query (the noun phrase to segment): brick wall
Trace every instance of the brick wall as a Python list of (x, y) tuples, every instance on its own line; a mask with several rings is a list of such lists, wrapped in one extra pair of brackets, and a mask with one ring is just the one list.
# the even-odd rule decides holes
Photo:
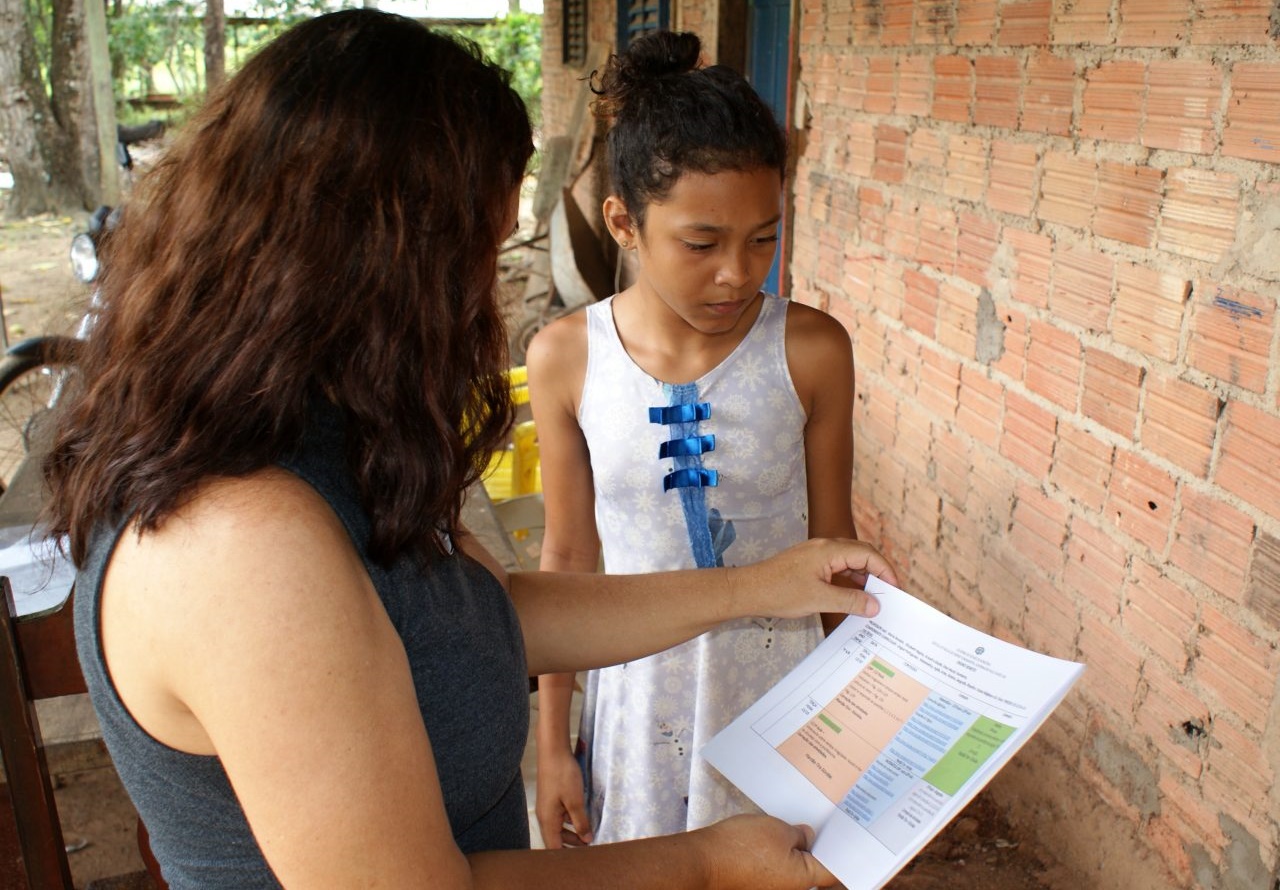
[[(1280, 870), (1280, 652), (1280, 287), (1280, 1), (1244, 0), (798, 0), (797, 151), (790, 281), (793, 298), (824, 308), (846, 325), (856, 348), (856, 474), (852, 498), (860, 532), (895, 560), (908, 587), (966, 622), (1055, 655), (1087, 662), (1086, 677), (1027, 749), (997, 778), (994, 790), (1039, 844), (1075, 873), (1070, 886), (1274, 890)], [(557, 0), (546, 0), (548, 131), (578, 72), (559, 69)], [(737, 0), (672, 0), (676, 26), (722, 28)], [(595, 0), (589, 28), (605, 51), (613, 45), (613, 0)], [(726, 46), (726, 34), (702, 33), (708, 45)]]
[[(1280, 858), (1280, 711), (1276, 706), (1280, 605), (1280, 357), (1276, 313), (1280, 260), (1280, 14), (1275, 3), (1216, 0), (802, 1), (799, 93), (807, 115), (796, 179), (791, 294), (842, 319), (855, 343), (857, 372), (855, 509), (860, 529), (898, 562), (909, 588), (998, 635), (1090, 666), (1081, 684), (1002, 786), (1039, 825), (1046, 848), (1110, 886), (1180, 886), (1273, 888)], [(1133, 854), (1129, 863), (1104, 862), (1092, 809), (1101, 803)]]

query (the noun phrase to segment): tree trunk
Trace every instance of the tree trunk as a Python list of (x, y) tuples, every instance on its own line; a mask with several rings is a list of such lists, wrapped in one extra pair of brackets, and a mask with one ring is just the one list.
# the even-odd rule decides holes
[(0, 135), (4, 138), (14, 183), (6, 213), (12, 218), (48, 212), (63, 212), (84, 206), (83, 179), (78, 164), (72, 165), (73, 176), (66, 176), (66, 158), (75, 156), (76, 147), (58, 125), (41, 74), (33, 36), (22, 0), (0, 0)]
[(206, 0), (206, 7), (204, 19), (204, 57), (206, 81), (206, 93), (210, 93), (220, 85), (225, 78), (225, 14), (223, 0)]
[[(48, 154), (52, 177), (64, 179), (79, 195), (80, 203), (86, 208), (93, 207), (100, 180), (99, 153), (92, 88), (86, 46), (85, 2), (103, 2), (103, 0), (52, 0), (53, 17), (49, 80), (53, 118), (64, 137), (57, 145), (58, 155)], [(107, 163), (114, 163), (114, 158), (108, 156)]]

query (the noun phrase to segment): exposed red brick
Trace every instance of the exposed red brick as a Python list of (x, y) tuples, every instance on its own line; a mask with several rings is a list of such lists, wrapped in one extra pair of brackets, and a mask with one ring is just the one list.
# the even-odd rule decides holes
[(898, 258), (914, 260), (918, 250), (918, 207), (905, 199), (895, 199), (889, 209), (885, 219), (884, 246), (888, 252)]
[(1271, 33), (1271, 21), (1276, 12), (1273, 0), (1198, 0), (1196, 14), (1192, 21), (1191, 42), (1198, 45), (1215, 44), (1265, 44), (1274, 46), (1274, 38)]
[(1097, 184), (1097, 163), (1095, 158), (1051, 150), (1044, 155), (1039, 208), (1039, 215), (1044, 220), (1086, 229), (1091, 221), (1096, 200)]
[(1025, 379), (1028, 389), (1042, 396), (1071, 413), (1075, 412), (1080, 394), (1081, 348), (1079, 340), (1075, 335), (1047, 323), (1031, 320)]
[(1056, 432), (1056, 419), (1053, 414), (1041, 408), (1027, 398), (1010, 391), (1004, 396), (1006, 406), (1004, 428), (1000, 444), (1000, 453), (1038, 479), (1046, 479), (1051, 465)]
[(1224, 811), (1256, 838), (1268, 838), (1275, 826), (1268, 813), (1252, 805), (1251, 800), (1257, 789), (1271, 786), (1274, 772), (1264, 757), (1260, 756), (1259, 746), (1247, 734), (1236, 731), (1226, 720), (1215, 721), (1213, 736), (1216, 743), (1209, 751), (1209, 762), (1204, 772), (1203, 786), (1206, 797), (1224, 802)]
[[(932, 437), (932, 417), (914, 400), (903, 400), (899, 403), (895, 434), (895, 456), (903, 465), (907, 473), (909, 487), (915, 484), (915, 480), (927, 479), (930, 471), (929, 460), (929, 450)], [(919, 534), (913, 533), (910, 540), (914, 542), (925, 540)], [(909, 498), (907, 504), (908, 513), (915, 512)], [(932, 531), (927, 541), (933, 543)], [(914, 528), (912, 532), (920, 532), (921, 528)]]
[(927, 116), (931, 110), (932, 61), (928, 56), (921, 55), (903, 57), (898, 60), (898, 79), (897, 110), (899, 114), (923, 117)]
[(1275, 683), (1275, 658), (1270, 646), (1235, 620), (1207, 604), (1203, 606), (1202, 629), (1197, 641), (1198, 654), (1192, 672), (1205, 688), (1215, 694), (1219, 701), (1242, 719), (1247, 725), (1259, 730), (1265, 730)]
[(871, 56), (868, 61), (864, 110), (869, 114), (878, 115), (887, 115), (894, 113), (896, 88), (895, 83), (895, 59), (891, 56)]
[(1007, 0), (1001, 7), (1001, 20), (998, 35), (998, 41), (1000, 46), (1042, 46), (1048, 43), (1050, 30), (1051, 8), (1050, 0)]
[(886, 318), (900, 320), (905, 304), (905, 287), (901, 272), (894, 263), (880, 262), (876, 264), (873, 295), (873, 301), (877, 311)]
[(986, 190), (987, 152), (986, 142), (982, 137), (953, 135), (949, 139), (949, 148), (945, 189), (946, 194), (954, 198), (977, 202), (981, 200)]
[(997, 6), (997, 0), (967, 0), (956, 5), (956, 27), (954, 40), (955, 46), (988, 46), (994, 41)]
[(870, 47), (879, 44), (882, 13), (879, 4), (856, 6), (850, 2), (845, 10), (827, 12), (827, 32), (833, 36), (849, 33), (847, 25), (834, 17), (840, 13), (852, 19), (853, 45), (860, 47)]
[(1131, 715), (1136, 699), (1141, 667), (1141, 657), (1132, 644), (1109, 625), (1086, 613), (1082, 618), (1082, 629), (1079, 646), (1082, 659), (1088, 666), (1082, 681), (1088, 691), (1110, 706), (1117, 715), (1127, 718)]
[(1020, 59), (1012, 56), (996, 56), (982, 55), (975, 60), (976, 88), (974, 106), (974, 123), (1016, 130), (1021, 104), (1022, 71)]
[(863, 409), (856, 428), (857, 444), (854, 454), (880, 454), (886, 449), (891, 450), (893, 446), (897, 404), (891, 393), (881, 386), (859, 384), (859, 392), (862, 396)]
[(945, 136), (937, 130), (921, 127), (912, 132), (909, 137), (906, 157), (911, 183), (914, 187), (927, 191), (942, 194), (945, 184), (947, 156)]
[(939, 290), (937, 340), (940, 345), (955, 352), (965, 358), (973, 359), (976, 353), (977, 297), (969, 292), (956, 286), (947, 280), (942, 280)]
[(1136, 112), (1140, 107), (1145, 88), (1146, 68), (1145, 63), (1130, 61), (1112, 61), (1103, 63), (1087, 74), (1079, 127), (1082, 135), (1096, 139), (1124, 143), (1136, 143), (1142, 117)]
[(1185, 41), (1188, 34), (1193, 8), (1193, 0), (1119, 0), (1119, 17), (1118, 44), (1122, 46), (1145, 46), (1162, 47), (1175, 46)]
[(841, 109), (853, 112), (864, 111), (868, 93), (869, 57), (843, 52), (837, 56), (838, 69), (834, 82), (835, 96), (829, 99)]
[(1069, 659), (1076, 655), (1076, 643), (1080, 630), (1079, 610), (1071, 591), (1064, 589), (1054, 580), (1037, 573), (1029, 573), (1026, 578), (1026, 601), (1027, 605), (1024, 621), (1026, 641), (1032, 648), (1058, 658)]
[(1243, 402), (1231, 401), (1226, 412), (1226, 427), (1214, 479), (1217, 484), (1265, 512), (1272, 512), (1280, 502), (1280, 473), (1276, 470), (1280, 461), (1280, 415), (1266, 413)]
[(1131, 636), (1141, 641), (1157, 654), (1180, 675), (1185, 670), (1189, 660), (1188, 647), (1196, 626), (1198, 611), (1196, 598), (1161, 574), (1158, 568), (1143, 560), (1134, 560), (1130, 580), (1126, 587), (1126, 601), (1123, 614), (1124, 623)]
[(1134, 435), (1143, 369), (1100, 350), (1087, 348), (1085, 354), (1084, 388), (1081, 409), (1083, 416), (1098, 422), (1122, 436), (1130, 437)]
[(1106, 616), (1117, 616), (1119, 613), (1128, 553), (1127, 549), (1109, 533), (1098, 528), (1077, 515), (1071, 518), (1070, 533), (1066, 543), (1067, 556), (1063, 577), (1064, 585), (1077, 591)]
[(1245, 576), (1255, 535), (1255, 524), (1252, 519), (1211, 494), (1184, 487), (1181, 499), (1181, 509), (1175, 524), (1174, 538), (1170, 552), (1170, 562), (1210, 588), (1236, 602), (1242, 601)]
[(1038, 487), (1019, 482), (1015, 490), (1016, 499), (1010, 531), (1011, 542), (1018, 551), (1051, 577), (1057, 577), (1062, 567), (1064, 559), (1064, 545), (1068, 526), (1069, 510), (1065, 505), (1050, 498)]
[(1104, 331), (1108, 328), (1115, 263), (1109, 256), (1089, 249), (1073, 247), (1056, 252), (1049, 305), (1056, 318), (1070, 322), (1091, 331)]
[(1158, 787), (1161, 797), (1162, 816), (1176, 823), (1181, 822), (1179, 830), (1185, 839), (1194, 838), (1196, 843), (1212, 844), (1214, 849), (1220, 849), (1228, 845), (1221, 826), (1221, 809), (1216, 802), (1206, 799), (1198, 785), (1192, 786), (1180, 780), (1171, 772), (1160, 777)]
[(988, 206), (992, 209), (1029, 217), (1035, 205), (1038, 149), (1034, 143), (1016, 143), (1004, 140), (995, 140), (991, 147), (990, 184), (986, 197)]
[(932, 115), (935, 119), (966, 123), (970, 123), (970, 109), (973, 91), (973, 66), (968, 58), (955, 55), (944, 55), (936, 58), (934, 62), (934, 98)]
[(993, 631), (998, 635), (1002, 627), (1018, 629), (1019, 633), (1013, 636), (1019, 636), (1025, 612), (1025, 572), (1018, 564), (1006, 539), (989, 539), (987, 558), (979, 566), (978, 587), (993, 617)]
[(1241, 184), (1235, 175), (1199, 169), (1186, 168), (1168, 171), (1157, 244), (1161, 250), (1211, 262), (1218, 262), (1234, 243), (1238, 216)]
[(1100, 164), (1097, 197), (1098, 204), (1093, 227), (1095, 235), (1142, 247), (1152, 246), (1156, 221), (1160, 205), (1163, 177), (1162, 171), (1154, 168), (1115, 163), (1105, 161)]
[(914, 0), (881, 0), (882, 13), (880, 37), (880, 43), (884, 46), (906, 46), (912, 42), (912, 29)]
[(920, 378), (918, 390), (918, 397), (922, 406), (931, 412), (934, 417), (949, 420), (954, 417), (958, 406), (960, 363), (930, 347), (924, 346), (921, 353)]
[(1173, 60), (1169, 61), (1154, 61), (1149, 65), (1145, 117), (1142, 127), (1141, 142), (1148, 147), (1169, 149), (1201, 154), (1213, 153), (1216, 142), (1214, 117), (1220, 109), (1223, 81), (1221, 70), (1211, 62)]
[(995, 448), (999, 440), (1000, 421), (1003, 411), (1003, 387), (979, 371), (961, 364), (961, 382), (957, 420), (961, 428), (978, 442), (990, 448)]
[(1254, 529), (1253, 554), (1249, 585), (1245, 593), (1244, 604), (1272, 629), (1280, 627), (1280, 537), (1265, 531)]
[(1170, 361), (1176, 358), (1181, 331), (1184, 305), (1190, 284), (1180, 277), (1129, 263), (1120, 263), (1116, 269), (1115, 311), (1112, 320), (1112, 335), (1116, 341), (1154, 357)]
[[(963, 509), (963, 500), (953, 502), (944, 497), (942, 512), (942, 526), (944, 538), (949, 531), (948, 563), (954, 578), (968, 585), (976, 585), (979, 565), (983, 558), (982, 533), (981, 528)], [(948, 465), (939, 468), (940, 486), (945, 493), (950, 492), (953, 486), (962, 483), (967, 490), (970, 469), (967, 460), (963, 469), (963, 480), (954, 479), (951, 474), (951, 458), (960, 453), (948, 451)]]
[(1117, 450), (1106, 509), (1118, 528), (1159, 555), (1164, 552), (1170, 533), (1176, 488), (1175, 480), (1166, 472), (1156, 467), (1136, 453), (1128, 450)]
[(1063, 421), (1059, 421), (1058, 435), (1050, 477), (1051, 482), (1073, 500), (1095, 511), (1100, 511), (1104, 504), (1113, 456), (1113, 448), (1090, 433)]
[(962, 212), (959, 216), (959, 236), (956, 243), (957, 251), (955, 273), (962, 278), (978, 286), (988, 286), (992, 283), (989, 275), (999, 243), (1000, 227), (998, 223), (969, 212)]
[(1270, 362), (1269, 354), (1276, 323), (1276, 299), (1272, 296), (1250, 292), (1208, 281), (1199, 281), (1196, 286), (1187, 358), (1191, 365), (1224, 381), (1258, 393), (1265, 391)]
[(892, 183), (902, 183), (905, 177), (905, 165), (906, 131), (900, 128), (887, 125), (877, 125), (875, 129), (875, 161), (873, 169), (873, 177), (881, 182)]
[(1143, 417), (1139, 440), (1144, 448), (1199, 477), (1206, 479), (1216, 434), (1219, 403), (1215, 395), (1189, 383), (1152, 372), (1145, 379), (1146, 395), (1142, 411)]
[(1055, 6), (1053, 17), (1051, 40), (1053, 44), (1108, 45), (1112, 42), (1110, 13), (1112, 0), (1060, 0)]
[(903, 276), (905, 288), (904, 296), (903, 321), (907, 326), (930, 338), (934, 335), (938, 310), (938, 283), (934, 278), (912, 269), (908, 269)]
[(1025, 373), (1026, 355), (1029, 343), (1028, 322), (1026, 314), (1011, 306), (1007, 306), (1002, 309), (1001, 314), (1005, 329), (1004, 334), (1004, 352), (991, 366), (996, 370), (1000, 371), (1013, 380), (1022, 380)]
[(951, 44), (956, 25), (956, 11), (953, 4), (944, 0), (930, 0), (924, 3), (914, 3), (913, 42), (917, 45), (945, 46)]
[(957, 224), (954, 212), (948, 208), (922, 203), (919, 210), (919, 245), (916, 259), (923, 266), (932, 267), (947, 275), (951, 274), (956, 258)]
[(1223, 136), (1223, 154), (1273, 163), (1280, 161), (1280, 62), (1242, 62), (1235, 65), (1232, 72), (1231, 90)]
[(1011, 296), (1020, 302), (1039, 308), (1047, 308), (1048, 302), (1050, 275), (1052, 265), (1053, 241), (1049, 236), (1027, 232), (1014, 228), (1006, 228), (1004, 234), (1005, 241), (1009, 246), (1012, 255), (1013, 267), (1011, 279)]
[(1023, 130), (1065, 136), (1070, 134), (1073, 113), (1076, 76), (1076, 64), (1073, 59), (1057, 56), (1047, 52), (1039, 52), (1027, 62), (1027, 82), (1024, 92), (1024, 107), (1021, 121)]
[(1201, 758), (1193, 744), (1188, 743), (1187, 725), (1207, 730), (1211, 723), (1210, 708), (1190, 690), (1182, 671), (1157, 662), (1144, 663), (1143, 676), (1149, 687), (1138, 710), (1138, 727), (1185, 776), (1194, 780), (1200, 775), (1202, 768)]

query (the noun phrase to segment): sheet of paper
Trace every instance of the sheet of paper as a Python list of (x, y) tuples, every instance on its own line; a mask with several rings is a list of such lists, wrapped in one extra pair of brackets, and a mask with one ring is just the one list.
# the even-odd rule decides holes
[(19, 617), (48, 611), (58, 607), (68, 598), (75, 576), (75, 566), (55, 548), (55, 542), (30, 527), (0, 527), (0, 575), (8, 576), (14, 595), (15, 604)]
[(866, 589), (878, 597), (882, 610), (874, 619), (850, 618), (775, 687), (705, 746), (701, 754), (764, 810), (791, 823), (806, 823), (818, 830), (813, 853), (850, 890), (873, 890), (882, 886), (948, 823), (1040, 726), (1083, 672), (1083, 665), (1035, 653), (963, 625), (904, 592), (871, 577)]

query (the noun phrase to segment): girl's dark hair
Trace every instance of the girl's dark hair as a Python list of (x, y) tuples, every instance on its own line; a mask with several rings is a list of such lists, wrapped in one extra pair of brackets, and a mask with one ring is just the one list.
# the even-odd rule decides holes
[(54, 533), (69, 533), (72, 557), (82, 563), (90, 533), (100, 524), (135, 519), (140, 530), (154, 530), (208, 476), (241, 476), (275, 463), (298, 447), (312, 400), (328, 399), (345, 417), (348, 463), (372, 526), (370, 555), (383, 564), (405, 554), (432, 560), (442, 548), (435, 530), (456, 531), (464, 489), (476, 480), (510, 428), (513, 410), (503, 370), (507, 361), (506, 333), (495, 293), (497, 252), (512, 199), (533, 149), (526, 110), (502, 70), (483, 60), (474, 45), (428, 31), (412, 20), (363, 8), (323, 15), (295, 27), (264, 48), (210, 100), (142, 185), (104, 246), (101, 306), (83, 355), (77, 390), (64, 404), (45, 476), (51, 491), (46, 518)]
[(624, 53), (611, 56), (603, 72), (592, 72), (592, 90), (598, 95), (592, 107), (597, 116), (611, 124), (607, 138), (612, 187), (638, 224), (643, 224), (645, 209), (651, 201), (661, 201), (685, 172), (712, 174), (727, 170), (774, 169), (782, 179), (786, 171), (786, 137), (767, 106), (741, 74), (725, 66), (700, 67), (701, 40), (692, 32), (652, 32), (634, 41)]

